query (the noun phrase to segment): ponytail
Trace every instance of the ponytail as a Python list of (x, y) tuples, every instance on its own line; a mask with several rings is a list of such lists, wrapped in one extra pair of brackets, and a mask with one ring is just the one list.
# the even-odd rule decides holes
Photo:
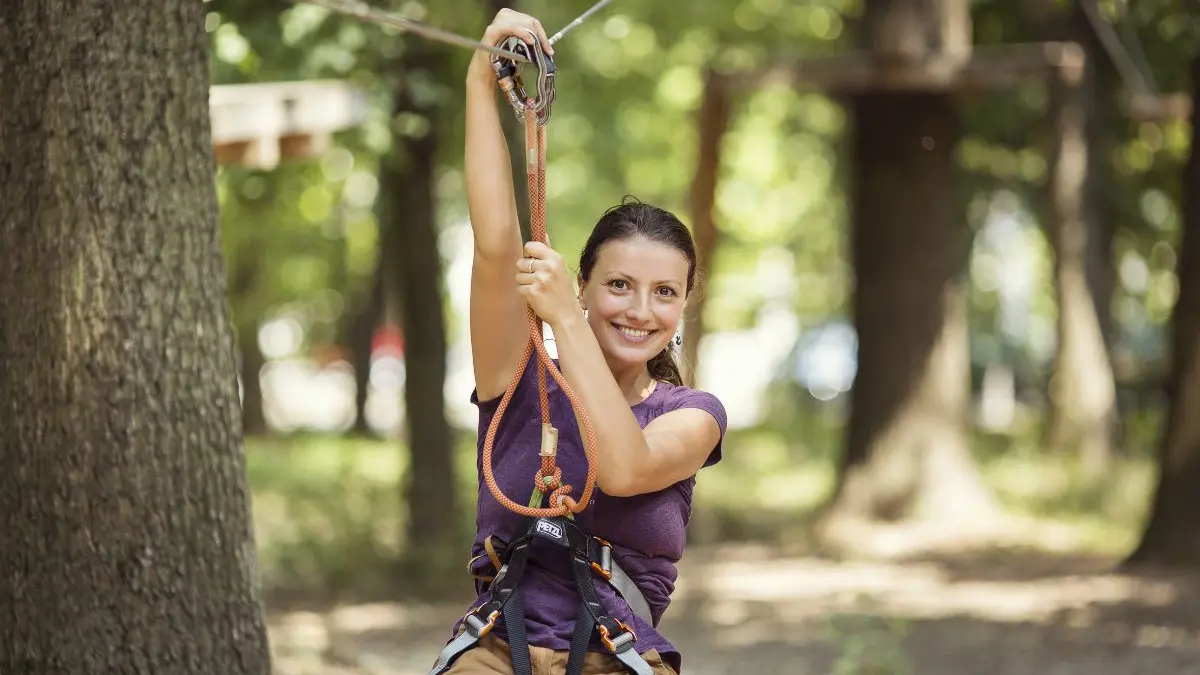
[(675, 359), (675, 351), (673, 340), (667, 347), (651, 359), (647, 364), (648, 373), (651, 378), (678, 386), (683, 386), (681, 373)]

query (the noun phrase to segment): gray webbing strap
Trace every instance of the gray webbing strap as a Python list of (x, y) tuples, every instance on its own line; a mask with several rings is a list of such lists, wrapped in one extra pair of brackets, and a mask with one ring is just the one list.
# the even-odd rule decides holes
[(431, 675), (439, 675), (449, 669), (454, 659), (462, 653), (474, 647), (479, 640), (470, 630), (464, 630), (443, 649), (430, 672)]
[(613, 655), (636, 675), (654, 675), (652, 669), (647, 661), (635, 650), (630, 649)]
[(614, 560), (610, 569), (611, 577), (608, 581), (626, 601), (630, 606), (634, 614), (642, 619), (648, 624), (655, 625), (649, 605), (647, 601), (636, 584)]

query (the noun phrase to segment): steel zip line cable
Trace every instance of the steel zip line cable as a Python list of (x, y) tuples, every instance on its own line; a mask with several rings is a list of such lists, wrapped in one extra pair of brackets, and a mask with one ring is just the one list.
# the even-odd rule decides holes
[[(378, 24), (393, 27), (433, 40), (456, 46), (485, 51), (520, 63), (531, 63), (530, 59), (524, 55), (464, 37), (397, 14), (388, 13), (357, 0), (291, 0), (298, 4), (309, 4)], [(600, 0), (591, 7), (552, 36), (548, 40), (552, 45), (612, 0)]]

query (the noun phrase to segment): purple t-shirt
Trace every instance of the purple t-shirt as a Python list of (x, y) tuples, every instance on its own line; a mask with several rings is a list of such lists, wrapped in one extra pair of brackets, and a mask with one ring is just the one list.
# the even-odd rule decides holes
[[(695, 481), (695, 475), (657, 492), (629, 497), (611, 497), (594, 486), (589, 506), (573, 518), (584, 531), (612, 542), (614, 559), (640, 588), (657, 623), (667, 607), (677, 579), (677, 563), (683, 555)], [(529, 644), (568, 651), (580, 600), (567, 554), (549, 542), (535, 539), (521, 584)], [(534, 354), (501, 420), (491, 454), (495, 480), (509, 500), (526, 505), (540, 461), (541, 418), (537, 379), (538, 362)], [(492, 534), (507, 542), (522, 518), (495, 500), (482, 476), (482, 452), (485, 435), (502, 397), (480, 402), (473, 391), (471, 400), (479, 409), (477, 470), (479, 477), (476, 535), (471, 556), (484, 555), (483, 539)], [(659, 381), (648, 398), (630, 408), (643, 428), (656, 417), (681, 408), (698, 408), (711, 414), (719, 424), (721, 437), (704, 466), (719, 462), (728, 419), (722, 403), (710, 393)], [(559, 430), (557, 464), (563, 471), (563, 482), (572, 486), (571, 496), (581, 496), (587, 473), (586, 456), (571, 403), (548, 372), (547, 383), (552, 424)], [(657, 629), (635, 616), (627, 604), (612, 587), (597, 575), (595, 587), (607, 612), (633, 629), (639, 654), (653, 648), (677, 671), (681, 671), (681, 654)], [(474, 608), (490, 599), (481, 582)], [(478, 572), (489, 566), (485, 554), (473, 571)], [(592, 650), (607, 652), (593, 635)]]

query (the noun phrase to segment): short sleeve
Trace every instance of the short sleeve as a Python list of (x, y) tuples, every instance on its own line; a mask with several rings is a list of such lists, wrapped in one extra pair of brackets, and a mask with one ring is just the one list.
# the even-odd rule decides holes
[(671, 394), (664, 406), (664, 412), (687, 408), (700, 409), (710, 414), (717, 422), (720, 434), (716, 444), (703, 466), (708, 467), (717, 463), (721, 460), (723, 451), (723, 442), (726, 434), (728, 422), (725, 408), (716, 396), (708, 392), (684, 387), (680, 387)]
[[(540, 364), (535, 356), (529, 359), (522, 373), (522, 378), (509, 404), (510, 408), (519, 407), (519, 399), (523, 397), (536, 376), (535, 368)], [(504, 394), (499, 394), (487, 400), (480, 400), (477, 388), (473, 388), (469, 397), (469, 402), (476, 407), (484, 423), (497, 411)]]

